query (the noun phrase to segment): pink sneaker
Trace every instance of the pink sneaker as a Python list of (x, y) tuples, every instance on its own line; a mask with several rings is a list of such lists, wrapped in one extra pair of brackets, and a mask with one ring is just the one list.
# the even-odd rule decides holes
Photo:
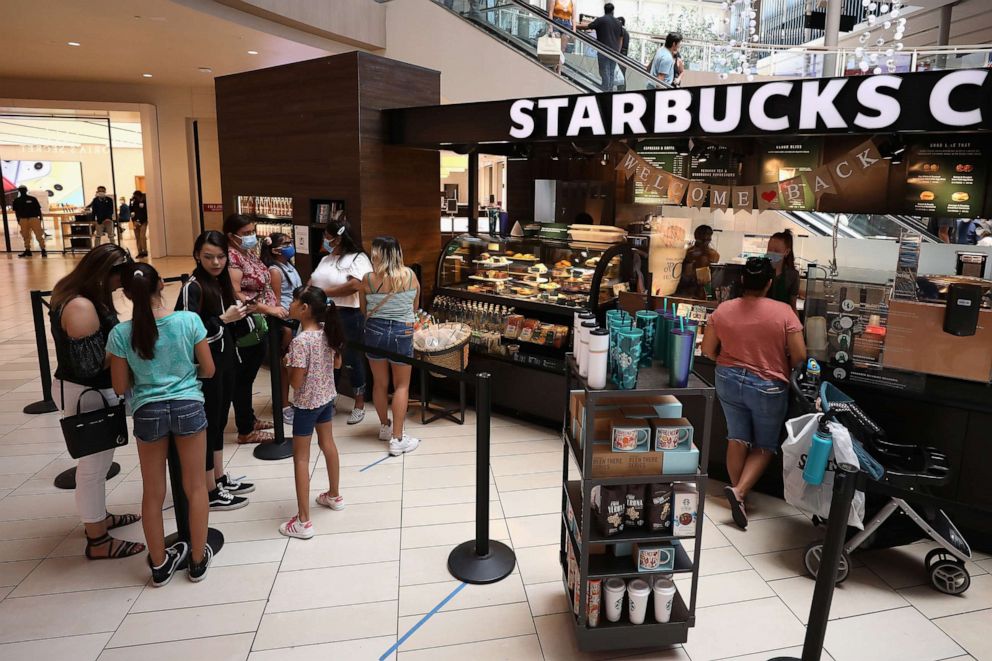
[(342, 496), (332, 497), (328, 491), (317, 496), (316, 501), (318, 504), (336, 511), (339, 511), (345, 509), (345, 504)]
[(293, 537), (301, 539), (310, 539), (315, 535), (312, 523), (309, 521), (305, 523), (299, 521), (298, 516), (293, 516), (290, 520), (279, 527), (279, 532), (283, 535), (289, 537)]

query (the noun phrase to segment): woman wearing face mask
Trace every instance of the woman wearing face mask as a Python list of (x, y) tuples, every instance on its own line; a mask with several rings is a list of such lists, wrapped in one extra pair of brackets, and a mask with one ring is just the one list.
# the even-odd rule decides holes
[[(293, 299), (293, 292), (303, 284), (301, 278), (291, 261), (295, 254), (295, 248), (289, 235), (277, 232), (270, 235), (262, 240), (261, 253), (261, 260), (269, 268), (272, 290), (279, 296), (280, 306), (288, 312)], [(293, 409), (289, 401), (289, 371), (280, 359), (282, 367), (281, 391), (283, 408), (283, 419), (288, 425), (293, 423)], [(284, 325), (280, 330), (282, 335), (281, 347), (284, 356), (293, 337), (293, 329)]]
[[(271, 274), (257, 255), (258, 241), (254, 220), (239, 214), (232, 214), (225, 219), (223, 229), (230, 243), (229, 270), (235, 295), (246, 305), (248, 314), (256, 313), (285, 319), (288, 313), (280, 306), (271, 286)], [(237, 369), (233, 402), (239, 443), (253, 443), (270, 442), (275, 438), (271, 432), (272, 423), (256, 419), (252, 404), (252, 395), (254, 382), (263, 361), (267, 343), (264, 339), (253, 346), (239, 347), (241, 362)]]
[[(362, 342), (365, 322), (360, 306), (359, 292), (362, 279), (373, 270), (370, 260), (348, 230), (346, 219), (342, 219), (328, 222), (323, 239), (323, 248), (329, 253), (320, 262), (314, 271), (308, 284), (322, 289), (333, 301), (337, 309), (348, 341)], [(354, 396), (355, 404), (346, 424), (352, 425), (360, 423), (364, 418), (366, 376), (364, 360), (361, 354), (345, 346), (343, 353), (343, 366), (347, 371)]]
[(787, 303), (795, 313), (800, 286), (800, 276), (795, 264), (795, 257), (793, 251), (793, 233), (788, 229), (774, 234), (769, 238), (766, 257), (771, 261), (775, 274), (771, 287), (767, 295), (774, 300)]

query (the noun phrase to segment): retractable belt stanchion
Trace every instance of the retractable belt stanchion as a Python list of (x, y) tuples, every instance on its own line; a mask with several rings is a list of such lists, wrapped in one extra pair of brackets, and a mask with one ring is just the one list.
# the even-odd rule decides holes
[(58, 406), (55, 402), (52, 395), (52, 381), (47, 339), (45, 334), (44, 311), (44, 304), (43, 297), (51, 293), (33, 289), (30, 294), (41, 381), (43, 398), (39, 401), (24, 406), (23, 412), (27, 414), (40, 414), (58, 411)]
[(285, 436), (282, 411), (283, 403), (281, 399), (282, 384), (281, 363), (281, 331), (285, 323), (277, 317), (268, 317), (269, 367), (271, 378), (272, 400), (272, 409), (274, 442), (257, 445), (253, 451), (253, 457), (263, 460), (279, 460), (291, 457), (293, 453), (292, 439)]
[[(828, 525), (809, 614), (801, 661), (818, 661), (821, 658), (838, 570), (846, 538), (848, 518), (858, 482), (859, 472), (857, 468), (847, 464), (839, 464), (835, 472)], [(794, 657), (776, 657), (770, 661), (800, 661)]]
[[(190, 542), (189, 518), (189, 510), (188, 503), (183, 486), (181, 465), (174, 435), (170, 435), (168, 441), (168, 470), (176, 518), (177, 532), (166, 537), (165, 542), (167, 547), (179, 541)], [(207, 542), (215, 557), (224, 544), (224, 537), (222, 532), (216, 529), (207, 527)], [(202, 473), (206, 471), (205, 466), (198, 479), (203, 479)]]

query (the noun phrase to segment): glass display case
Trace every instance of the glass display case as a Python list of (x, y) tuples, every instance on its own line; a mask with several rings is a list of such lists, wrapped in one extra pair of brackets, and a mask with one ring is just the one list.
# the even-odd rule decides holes
[(292, 236), (293, 212), (293, 197), (268, 196), (240, 195), (236, 199), (236, 207), (239, 214), (251, 217), (255, 220), (257, 233), (260, 238), (279, 232)]

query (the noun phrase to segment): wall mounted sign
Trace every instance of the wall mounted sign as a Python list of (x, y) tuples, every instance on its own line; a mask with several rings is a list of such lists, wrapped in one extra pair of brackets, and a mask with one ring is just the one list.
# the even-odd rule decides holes
[(974, 217), (980, 215), (985, 195), (986, 159), (979, 144), (966, 139), (926, 141), (909, 146), (907, 162), (906, 209), (908, 213), (929, 216), (949, 216)]
[[(656, 168), (678, 176), (685, 176), (687, 172), (687, 166), (688, 156), (680, 154), (680, 145), (671, 141), (648, 140), (639, 142), (635, 152), (647, 163)], [(658, 187), (649, 186), (640, 180), (635, 180), (635, 203), (658, 204), (663, 202), (662, 193)]]

